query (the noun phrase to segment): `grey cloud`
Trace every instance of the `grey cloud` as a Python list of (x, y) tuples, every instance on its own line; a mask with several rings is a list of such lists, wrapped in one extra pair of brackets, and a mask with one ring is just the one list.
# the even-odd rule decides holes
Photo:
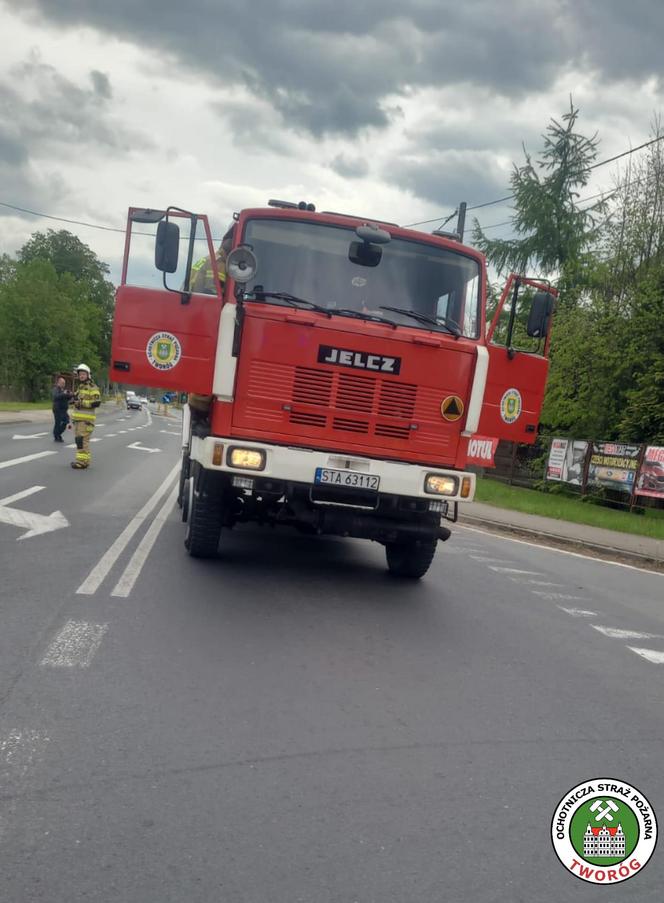
[(94, 90), (97, 95), (105, 100), (111, 99), (112, 95), (112, 90), (110, 80), (108, 75), (98, 70), (91, 70), (90, 75), (93, 85)]
[(369, 171), (369, 166), (366, 160), (360, 157), (355, 157), (351, 158), (345, 155), (341, 154), (333, 159), (329, 165), (331, 169), (339, 175), (345, 178), (361, 178), (367, 175)]
[(53, 67), (34, 56), (27, 61), (11, 70), (9, 78), (0, 84), (0, 135), (4, 136), (4, 144), (12, 154), (14, 163), (19, 164), (29, 158), (43, 156), (46, 148), (64, 144), (78, 148), (93, 145), (97, 148), (116, 150), (146, 145), (145, 139), (125, 130), (120, 123), (113, 122), (106, 108), (107, 100), (106, 92), (111, 89), (107, 77), (99, 72), (91, 73), (92, 87), (81, 87), (63, 76)]
[(496, 166), (490, 154), (446, 151), (431, 153), (418, 159), (406, 158), (391, 164), (389, 170), (383, 173), (383, 178), (396, 186), (410, 191), (417, 196), (446, 208), (454, 209), (460, 201), (466, 201), (470, 205), (506, 194), (507, 175)]
[(25, 0), (24, 7), (48, 21), (64, 27), (86, 25), (164, 53), (219, 83), (247, 83), (258, 97), (266, 98), (283, 117), (287, 127), (320, 135), (332, 133), (353, 135), (367, 126), (382, 128), (391, 118), (385, 107), (387, 98), (421, 86), (484, 86), (493, 92), (517, 97), (550, 86), (555, 77), (574, 67), (597, 70), (605, 80), (661, 75), (660, 37), (664, 31), (664, 6), (660, 0), (645, 0), (625, 6), (622, 0), (575, 0), (514, 0), (509, 6), (489, 0), (460, 5), (457, 0), (382, 0), (338, 0), (334, 3), (313, 3), (309, 0), (256, 0), (242, 4), (205, 0), (182, 4), (177, 0), (144, 0), (140, 3), (111, 4), (104, 0)]

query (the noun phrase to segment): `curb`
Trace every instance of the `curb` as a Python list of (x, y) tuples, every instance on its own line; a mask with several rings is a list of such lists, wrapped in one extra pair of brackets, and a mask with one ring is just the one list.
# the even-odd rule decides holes
[(526, 539), (539, 540), (539, 544), (575, 551), (581, 554), (588, 553), (608, 561), (631, 564), (637, 567), (659, 573), (664, 573), (664, 559), (657, 558), (626, 550), (594, 543), (565, 537), (558, 535), (500, 522), (490, 521), (483, 518), (464, 514), (459, 517), (458, 523), (481, 527), (490, 532), (501, 534), (506, 534)]

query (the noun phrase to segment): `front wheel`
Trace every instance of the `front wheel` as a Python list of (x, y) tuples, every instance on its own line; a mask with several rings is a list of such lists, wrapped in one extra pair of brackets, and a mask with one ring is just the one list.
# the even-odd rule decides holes
[(437, 545), (437, 540), (427, 540), (423, 541), (410, 541), (387, 543), (385, 547), (388, 570), (392, 576), (414, 579), (420, 579), (428, 570), (434, 557)]
[[(191, 505), (187, 520), (187, 530), (184, 544), (190, 556), (197, 558), (216, 558), (223, 522), (223, 502), (221, 493), (214, 491), (203, 491), (199, 489), (195, 489), (190, 495)], [(189, 477), (188, 483), (195, 478)]]

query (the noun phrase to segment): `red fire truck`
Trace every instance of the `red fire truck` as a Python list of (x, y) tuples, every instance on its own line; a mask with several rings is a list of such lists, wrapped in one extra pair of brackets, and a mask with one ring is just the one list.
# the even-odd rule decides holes
[[(490, 324), (486, 321), (487, 277), (484, 255), (461, 242), (461, 232), (424, 234), (389, 223), (329, 212), (317, 213), (311, 204), (270, 201), (267, 207), (237, 213), (223, 243), (229, 254), (220, 280), (214, 244), (207, 218), (178, 208), (129, 210), (122, 280), (117, 291), (110, 378), (118, 382), (183, 391), (210, 400), (206, 416), (194, 418), (185, 406), (180, 501), (186, 526), (185, 547), (193, 557), (215, 557), (225, 529), (243, 521), (290, 526), (306, 532), (367, 538), (384, 544), (390, 573), (418, 579), (427, 571), (439, 541), (451, 536), (443, 521), (456, 519), (459, 502), (472, 501), (476, 480), (468, 464), (491, 466), (498, 440), (535, 441), (547, 374), (549, 339), (555, 291), (544, 283), (511, 275)], [(207, 257), (211, 288), (194, 290), (197, 263)]]

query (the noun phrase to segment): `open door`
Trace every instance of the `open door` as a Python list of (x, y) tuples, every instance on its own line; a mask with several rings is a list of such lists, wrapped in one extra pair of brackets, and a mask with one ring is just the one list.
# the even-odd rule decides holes
[[(207, 218), (172, 207), (162, 211), (133, 208), (129, 210), (121, 284), (116, 293), (111, 356), (110, 379), (119, 383), (211, 395), (222, 294), (215, 254)], [(207, 273), (208, 278), (197, 278)]]
[(514, 442), (532, 444), (536, 440), (548, 373), (550, 336), (556, 290), (546, 283), (511, 274), (505, 286), (495, 313), (487, 332), (487, 347), (489, 355), (488, 375), (478, 433)]

